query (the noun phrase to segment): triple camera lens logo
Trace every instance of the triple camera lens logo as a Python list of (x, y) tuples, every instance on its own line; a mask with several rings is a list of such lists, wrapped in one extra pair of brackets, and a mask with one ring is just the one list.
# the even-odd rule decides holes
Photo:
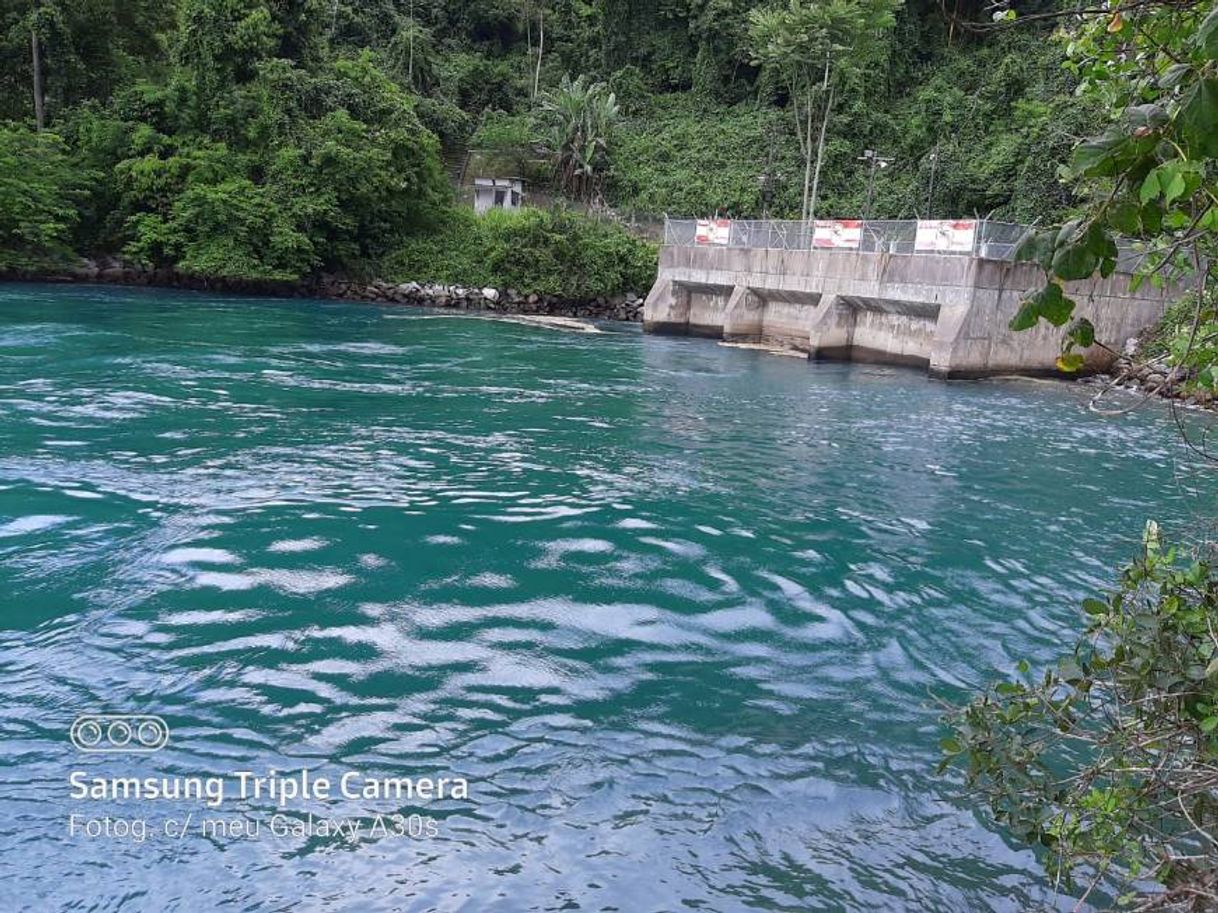
[(163, 748), (169, 741), (169, 728), (163, 719), (154, 715), (128, 714), (88, 714), (78, 717), (72, 725), (69, 734), (71, 742), (81, 751), (99, 753), (151, 753)]

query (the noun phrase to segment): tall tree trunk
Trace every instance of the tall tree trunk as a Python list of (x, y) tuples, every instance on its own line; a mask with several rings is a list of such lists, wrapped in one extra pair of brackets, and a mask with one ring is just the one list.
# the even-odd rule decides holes
[(793, 78), (790, 84), (790, 94), (793, 116), (795, 121), (796, 135), (799, 145), (801, 155), (807, 155), (807, 150), (805, 144), (804, 129), (803, 122), (800, 117), (798, 100), (800, 92), (800, 88), (798, 82)]
[(828, 124), (835, 94), (835, 86), (830, 86), (822, 117), (816, 155), (816, 160), (814, 172), (808, 218), (814, 220), (821, 171)]
[(34, 0), (33, 8), (34, 14), (34, 19), (31, 31), (31, 44), (33, 79), (33, 90), (36, 128), (40, 131), (45, 127), (45, 99), (43, 65), (38, 28), (38, 16), (40, 8), (39, 0)]
[(408, 66), (408, 84), (413, 91), (413, 69), (414, 51), (415, 31), (414, 2), (411, 0), (410, 7), (410, 30), (409, 43)]
[(812, 164), (812, 149), (811, 142), (812, 120), (811, 114), (812, 108), (812, 96), (813, 88), (809, 86), (808, 100), (805, 115), (805, 136), (803, 144), (805, 163), (801, 215), (801, 221), (806, 222), (809, 217), (809, 205), (810, 183)]
[(533, 90), (533, 97), (536, 98), (539, 88), (540, 73), (544, 46), (544, 3), (539, 5), (539, 34), (537, 58)]

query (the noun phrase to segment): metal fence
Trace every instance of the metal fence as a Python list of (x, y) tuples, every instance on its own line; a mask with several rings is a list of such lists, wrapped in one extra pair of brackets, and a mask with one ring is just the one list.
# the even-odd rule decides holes
[[(984, 257), (991, 259), (1010, 260), (1019, 240), (1027, 232), (1027, 227), (1019, 224), (984, 220), (977, 220), (971, 247), (967, 249), (937, 250), (918, 250), (916, 243), (918, 222), (914, 220), (866, 220), (861, 222), (861, 233), (857, 246), (822, 249), (905, 254), (929, 253)], [(795, 220), (730, 220), (726, 241), (703, 242), (698, 240), (698, 221), (666, 219), (663, 242), (670, 246), (717, 246), (790, 250), (807, 250), (812, 248), (815, 223)]]
[[(815, 242), (816, 223), (796, 220), (664, 220), (663, 243), (668, 246), (691, 247), (697, 246), (791, 250), (821, 250), (841, 252), (882, 252), (911, 255), (966, 256), (997, 260), (1013, 261), (1015, 248), (1030, 228), (1021, 224), (986, 220), (971, 221), (974, 227), (971, 242), (949, 248), (925, 246), (921, 248), (917, 245), (918, 222), (913, 220), (869, 220), (840, 223), (858, 227), (857, 242), (852, 235), (849, 243), (826, 247)], [(1145, 246), (1126, 240), (1118, 240), (1117, 273), (1134, 274), (1142, 271), (1149, 259)], [(699, 226), (720, 225), (719, 233), (712, 238), (699, 237)]]

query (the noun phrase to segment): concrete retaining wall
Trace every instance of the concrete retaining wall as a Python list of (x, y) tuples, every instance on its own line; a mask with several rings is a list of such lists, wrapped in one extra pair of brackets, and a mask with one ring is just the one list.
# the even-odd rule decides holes
[[(1053, 362), (1060, 353), (1062, 330), (1044, 325), (1017, 334), (1007, 327), (1026, 291), (1043, 283), (1043, 273), (1033, 265), (961, 256), (667, 246), (661, 250), (659, 274), (644, 307), (644, 327), (648, 332), (685, 334), (777, 344), (808, 352), (810, 357), (871, 360), (922, 365), (939, 377), (972, 377), (1004, 373), (1039, 374), (1057, 372)], [(1153, 288), (1149, 283), (1131, 292), (1129, 275), (1115, 274), (1109, 278), (1067, 283), (1065, 292), (1078, 302), (1077, 316), (1089, 318), (1097, 327), (1097, 339), (1114, 349), (1160, 318), (1174, 291)], [(1086, 353), (1088, 370), (1106, 369), (1114, 355), (1094, 346)]]

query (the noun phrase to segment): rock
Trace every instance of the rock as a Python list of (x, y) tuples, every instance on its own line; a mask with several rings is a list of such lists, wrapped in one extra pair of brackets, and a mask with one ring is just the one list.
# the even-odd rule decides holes
[(1145, 375), (1144, 380), (1147, 385), (1155, 388), (1162, 387), (1166, 381), (1166, 377), (1164, 374), (1157, 372), (1150, 372)]
[(499, 291), (493, 288), (487, 287), (481, 290), (482, 298), (490, 302), (497, 302), (500, 296)]
[(1140, 343), (1137, 337), (1130, 337), (1125, 340), (1123, 348), (1123, 354), (1126, 356), (1132, 357), (1137, 355), (1140, 349)]

